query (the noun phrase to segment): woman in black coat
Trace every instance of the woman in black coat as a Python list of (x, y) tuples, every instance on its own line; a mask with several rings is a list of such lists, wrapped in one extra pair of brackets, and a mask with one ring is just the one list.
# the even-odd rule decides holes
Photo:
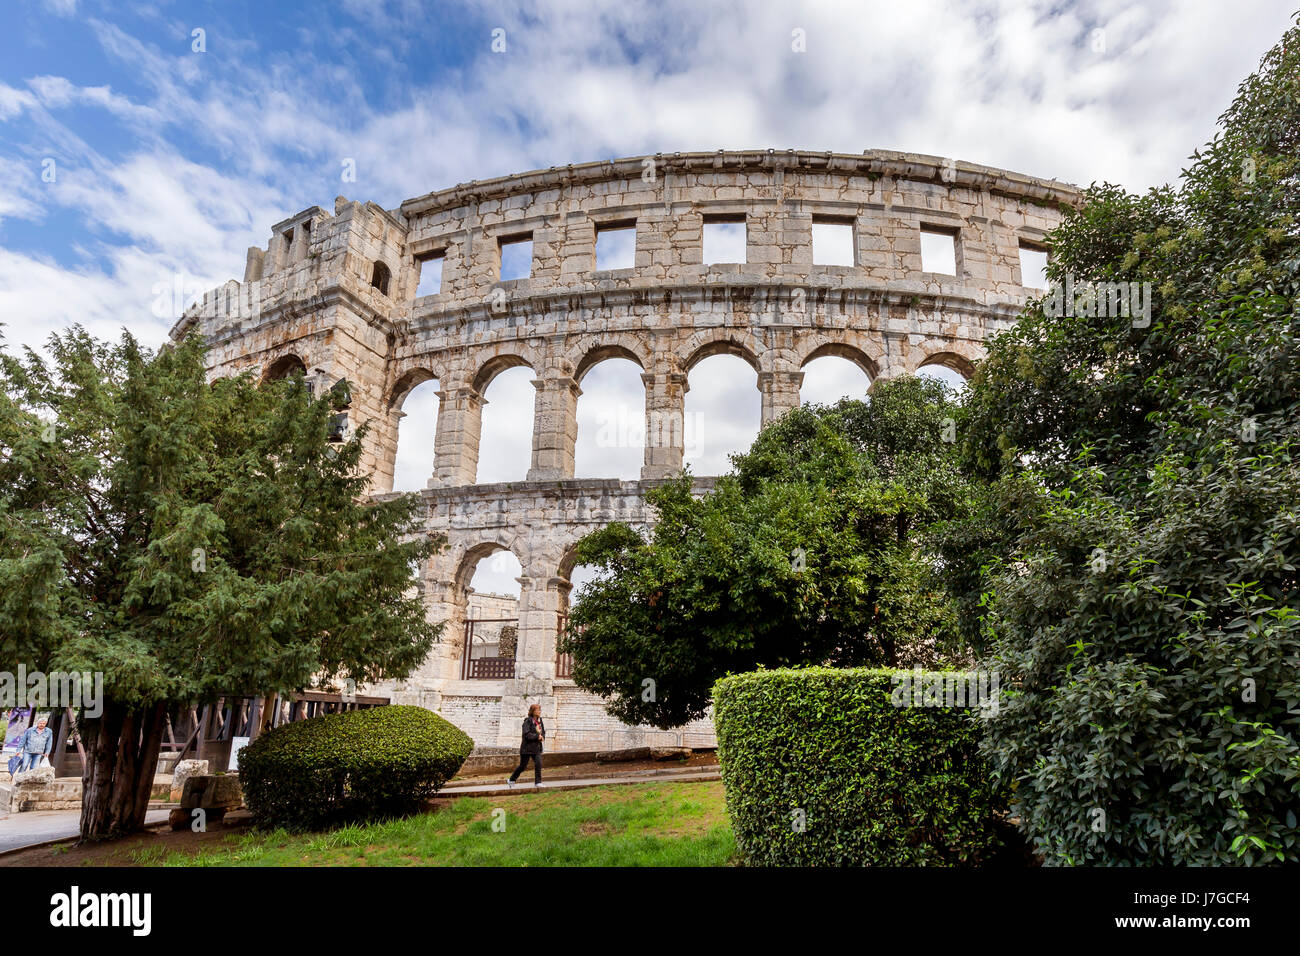
[(543, 742), (545, 738), (545, 728), (541, 716), (540, 704), (532, 704), (529, 709), (528, 715), (522, 723), (522, 738), (520, 751), (521, 759), (519, 765), (508, 779), (507, 784), (513, 787), (521, 773), (525, 770), (530, 757), (534, 764), (535, 786), (540, 786), (541, 780)]

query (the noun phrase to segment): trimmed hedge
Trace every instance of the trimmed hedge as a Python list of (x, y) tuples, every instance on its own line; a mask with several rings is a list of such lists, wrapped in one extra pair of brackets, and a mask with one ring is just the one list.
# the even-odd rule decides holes
[(313, 718), (284, 725), (263, 734), (239, 752), (239, 771), (245, 803), (261, 826), (305, 830), (403, 814), (415, 809), (457, 772), (474, 746), (471, 738), (451, 723), (424, 708), (412, 706), (386, 706)]
[[(1001, 823), (1009, 797), (978, 748), (980, 718), (973, 709), (893, 706), (894, 675), (915, 672), (872, 669), (805, 668), (753, 672), (722, 678), (714, 686), (714, 717), (727, 806), (738, 844), (749, 863), (760, 865), (979, 865), (1001, 848)], [(802, 833), (795, 824), (798, 810), (804, 813)]]

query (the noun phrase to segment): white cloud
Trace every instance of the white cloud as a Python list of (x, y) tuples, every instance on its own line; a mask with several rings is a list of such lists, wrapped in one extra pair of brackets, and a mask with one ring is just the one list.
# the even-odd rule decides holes
[[(242, 273), (245, 247), (265, 242), (270, 224), (310, 204), (329, 205), (337, 192), (387, 205), (462, 181), (611, 156), (717, 148), (899, 149), (948, 156), (1081, 183), (1110, 179), (1137, 191), (1175, 178), (1191, 150), (1212, 136), (1215, 118), (1291, 20), (1288, 8), (1274, 0), (1240, 0), (1230, 8), (1216, 2), (1089, 0), (1066, 6), (1055, 0), (927, 0), (866, 7), (854, 0), (802, 5), (673, 1), (649, 7), (606, 0), (584, 4), (470, 3), (478, 31), (459, 38), (474, 55), (426, 83), (409, 79), (444, 27), (414, 0), (393, 5), (347, 0), (345, 17), (283, 50), (214, 22), (209, 31), (210, 54), (190, 54), (187, 43), (164, 50), (101, 18), (86, 21), (115, 68), (111, 75), (87, 77), (54, 60), (41, 75), (0, 81), (0, 218), (46, 222), (55, 213), (78, 216), (83, 228), (61, 248), (0, 249), (0, 308), (9, 342), (35, 342), (76, 320), (105, 335), (125, 325), (157, 344), (172, 322), (151, 310), (154, 287), (175, 277), (212, 286)], [(694, 371), (688, 405), (697, 410), (712, 389), (716, 405), (703, 422), (693, 463), (700, 474), (726, 466), (721, 451), (744, 447), (757, 424), (758, 399), (750, 369), (719, 379)], [(484, 418), (482, 481), (520, 479), (527, 470), (534, 390), (524, 369), (495, 383)], [(130, 146), (124, 151), (77, 124), (75, 107), (94, 107), (124, 126)], [(584, 473), (633, 473), (628, 448), (583, 448)], [(624, 383), (600, 401), (638, 407), (637, 383)], [(57, 184), (39, 182), (41, 157), (59, 161)], [(507, 53), (491, 53), (489, 30), (507, 29)], [(341, 162), (355, 159), (358, 182), (340, 183)], [(422, 427), (418, 455), (432, 460), (431, 433)], [(806, 53), (790, 47), (794, 28), (804, 30)], [(817, 392), (825, 370), (819, 364), (804, 391)], [(73, 0), (49, 4), (61, 16), (77, 12)], [(598, 368), (588, 378), (592, 394), (600, 392)]]
[(18, 115), (24, 110), (36, 105), (37, 101), (35, 97), (27, 91), (16, 89), (0, 82), (0, 121), (6, 121)]
[(87, 104), (97, 106), (123, 119), (153, 121), (158, 118), (157, 111), (149, 107), (136, 105), (127, 97), (113, 93), (109, 86), (79, 87), (63, 77), (53, 76), (37, 76), (28, 80), (28, 84), (45, 107), (55, 109), (77, 104)]

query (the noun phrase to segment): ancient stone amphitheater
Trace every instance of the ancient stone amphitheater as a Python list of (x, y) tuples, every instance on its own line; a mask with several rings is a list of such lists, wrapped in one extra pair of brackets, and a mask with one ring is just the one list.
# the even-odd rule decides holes
[[(422, 495), (428, 527), (447, 533), (450, 546), (419, 574), (430, 618), (449, 621), (442, 641), (420, 671), (405, 681), (364, 691), (437, 710), (486, 746), (513, 746), (527, 704), (541, 702), (554, 750), (713, 743), (708, 720), (669, 732), (624, 726), (604, 713), (600, 700), (575, 688), (555, 647), (568, 602), (575, 541), (611, 520), (647, 525), (644, 490), (682, 467), (684, 398), (693, 366), (718, 352), (740, 356), (756, 370), (763, 423), (798, 405), (804, 365), (825, 354), (850, 358), (875, 381), (940, 363), (967, 375), (990, 334), (1013, 323), (1027, 296), (1021, 254), (1037, 249), (1079, 192), (1063, 183), (935, 157), (882, 151), (855, 154), (761, 150), (667, 154), (559, 167), (461, 185), (408, 200), (395, 210), (339, 197), (332, 213), (312, 206), (274, 225), (267, 249), (250, 248), (244, 278), (211, 291), (176, 323), (174, 338), (196, 330), (210, 342), (212, 377), (245, 372), (272, 378), (298, 369), (320, 384), (352, 383), (349, 423), (371, 422), (366, 454), (378, 494), (391, 491), (402, 404), (415, 385), (437, 379), (440, 403), (435, 424), (433, 472)], [(625, 357), (640, 366), (645, 387), (645, 456), (640, 481), (573, 478), (577, 404), (583, 378), (598, 362)], [(483, 392), (497, 374), (515, 365), (532, 369), (536, 394), (530, 469), (524, 482), (476, 484)], [(468, 584), (480, 559), (505, 548), (522, 564), (516, 622), (488, 657), (466, 650), (478, 616), (506, 614), (501, 601), (476, 602)], [(702, 235), (711, 222), (744, 224), (744, 262), (705, 264)], [(852, 265), (815, 265), (811, 237), (816, 223), (851, 227)], [(608, 229), (634, 229), (633, 267), (597, 272), (596, 234)], [(526, 278), (501, 281), (502, 246), (530, 238), (533, 264)], [(950, 274), (925, 270), (921, 244), (926, 233), (951, 241)], [(421, 270), (441, 258), (440, 291), (417, 297)]]

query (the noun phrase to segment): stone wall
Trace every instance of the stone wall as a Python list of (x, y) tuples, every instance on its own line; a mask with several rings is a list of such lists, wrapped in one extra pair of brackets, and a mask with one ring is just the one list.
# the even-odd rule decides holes
[[(773, 150), (659, 155), (555, 168), (462, 185), (409, 200), (394, 211), (338, 197), (333, 216), (315, 206), (277, 224), (266, 249), (250, 249), (244, 280), (216, 288), (182, 318), (172, 333), (199, 332), (211, 342), (212, 375), (275, 375), (298, 363), (324, 387), (343, 377), (354, 386), (350, 422), (371, 421), (365, 459), (380, 494), (391, 488), (402, 402), (417, 384), (437, 379), (440, 398), (432, 473), (423, 495), (427, 527), (448, 534), (449, 547), (421, 571), (429, 618), (448, 621), (443, 641), (409, 681), (367, 691), (438, 709), (485, 745), (513, 745), (527, 704), (540, 701), (556, 746), (637, 746), (648, 740), (648, 729), (623, 727), (556, 674), (556, 625), (567, 604), (573, 545), (582, 535), (615, 519), (646, 527), (645, 489), (682, 468), (687, 375), (700, 360), (718, 353), (738, 355), (755, 368), (764, 423), (798, 404), (804, 365), (823, 354), (849, 357), (875, 381), (940, 363), (968, 375), (990, 334), (1011, 324), (1031, 291), (1021, 285), (1019, 247), (1037, 247), (1080, 193), (1069, 185), (936, 157), (879, 151), (855, 155)], [(646, 445), (641, 480), (574, 479), (576, 412), (583, 377), (598, 361), (629, 358), (644, 371)], [(499, 549), (511, 549), (522, 565), (516, 676), (500, 680), (462, 680), (468, 585), (477, 561)], [(483, 393), (497, 373), (524, 365), (535, 375), (534, 435), (527, 481), (476, 485)], [(703, 225), (713, 217), (745, 220), (746, 262), (704, 264)], [(852, 225), (854, 266), (814, 264), (811, 229), (818, 220)], [(632, 223), (636, 229), (634, 267), (597, 272), (594, 249), (599, 228)], [(953, 235), (957, 275), (922, 271), (921, 229)], [(500, 242), (525, 235), (532, 237), (532, 270), (528, 278), (500, 281)], [(415, 297), (428, 259), (442, 258), (442, 287), (437, 294)], [(705, 724), (681, 734), (710, 733)]]

